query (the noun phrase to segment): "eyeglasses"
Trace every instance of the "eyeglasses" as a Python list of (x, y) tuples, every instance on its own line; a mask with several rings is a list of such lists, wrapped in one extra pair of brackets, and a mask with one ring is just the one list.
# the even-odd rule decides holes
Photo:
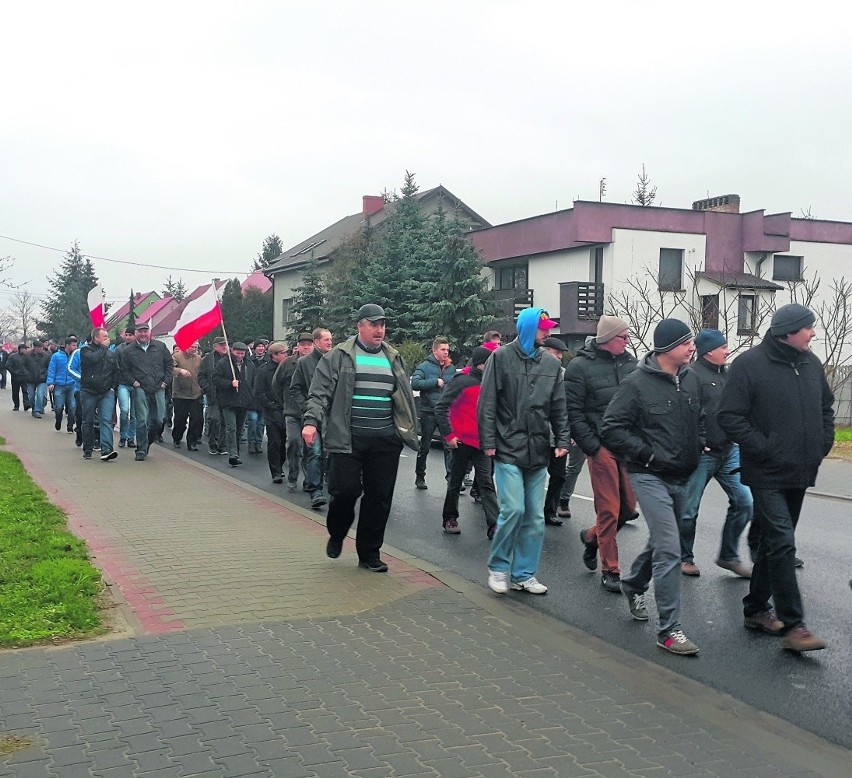
[(614, 336), (618, 339), (620, 339), (626, 341), (630, 340), (630, 335), (628, 334), (622, 334), (624, 335), (620, 335)]

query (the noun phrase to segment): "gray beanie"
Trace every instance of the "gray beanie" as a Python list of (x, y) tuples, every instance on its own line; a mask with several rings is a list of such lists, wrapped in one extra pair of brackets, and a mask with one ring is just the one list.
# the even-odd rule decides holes
[(795, 303), (791, 303), (778, 308), (772, 316), (770, 328), (770, 332), (773, 336), (782, 337), (811, 325), (815, 322), (815, 314), (805, 306)]
[(621, 333), (629, 329), (628, 324), (618, 317), (610, 315), (602, 315), (598, 323), (595, 341), (598, 344), (605, 344)]

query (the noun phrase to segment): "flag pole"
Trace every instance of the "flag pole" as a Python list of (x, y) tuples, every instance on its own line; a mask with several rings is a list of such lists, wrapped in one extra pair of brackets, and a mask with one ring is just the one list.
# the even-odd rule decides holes
[[(221, 309), (221, 304), (218, 298), (218, 292), (215, 288), (215, 282), (214, 280), (213, 288), (216, 296), (217, 304), (221, 318), (221, 324), (226, 345), (228, 359), (232, 374), (233, 380), (237, 380), (236, 374), (233, 362), (230, 345), (224, 323), (224, 318)], [(236, 391), (240, 391), (238, 387)]]

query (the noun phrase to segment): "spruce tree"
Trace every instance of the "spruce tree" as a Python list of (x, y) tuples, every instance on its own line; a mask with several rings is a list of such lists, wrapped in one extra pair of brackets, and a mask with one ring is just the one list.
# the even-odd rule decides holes
[(302, 285), (294, 291), (291, 305), (292, 315), (288, 325), (289, 330), (286, 336), (291, 340), (295, 340), (300, 332), (310, 332), (317, 327), (326, 327), (327, 303), (324, 281), (322, 275), (319, 271), (316, 259), (311, 255), (306, 264), (303, 274)]
[(129, 305), (129, 312), (125, 329), (135, 328), (136, 321), (135, 306), (135, 293), (132, 288), (130, 292)]
[(283, 252), (283, 247), (281, 239), (278, 235), (273, 233), (264, 240), (261, 252), (258, 255), (253, 264), (253, 271), (266, 270)]
[(272, 332), (273, 324), (273, 298), (271, 293), (266, 294), (256, 288), (248, 288), (242, 298), (242, 316), (239, 331), (234, 331), (234, 337), (247, 338), (269, 338)]
[(422, 298), (423, 291), (420, 275), (426, 250), (426, 218), (415, 195), (418, 190), (413, 174), (407, 171), (401, 197), (394, 202), (395, 208), (384, 224), (381, 241), (375, 241), (374, 250), (368, 253), (364, 268), (363, 287), (359, 290), (360, 304), (377, 303), (385, 309), (389, 319), (388, 338), (395, 343), (425, 338), (426, 334), (418, 325), (416, 309)]
[(465, 236), (465, 225), (456, 217), (450, 218), (440, 209), (428, 225), (426, 244), (429, 254), (422, 270), (421, 301), (414, 308), (421, 329), (431, 337), (443, 335), (449, 339), (453, 350), (464, 352), (478, 344), (482, 333), (491, 322), (495, 314), (488, 290), (487, 280), (481, 275), (482, 265), (478, 252)]
[(235, 278), (226, 282), (221, 299), (221, 306), (224, 325), (228, 339), (231, 343), (240, 338), (249, 336), (243, 330), (243, 299), (240, 281)]
[(181, 302), (187, 295), (187, 289), (181, 278), (173, 282), (170, 274), (165, 283), (162, 293), (165, 296), (172, 296), (177, 302)]
[(98, 279), (90, 260), (82, 255), (77, 241), (75, 241), (53, 277), (48, 278), (49, 290), (42, 306), (44, 320), (38, 324), (48, 338), (63, 340), (71, 332), (82, 338), (91, 330), (92, 326), (88, 306), (87, 297), (90, 290), (98, 285)]

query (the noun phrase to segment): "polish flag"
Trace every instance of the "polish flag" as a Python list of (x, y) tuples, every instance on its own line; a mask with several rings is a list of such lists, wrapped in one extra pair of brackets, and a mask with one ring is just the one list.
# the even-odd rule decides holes
[(94, 327), (105, 327), (105, 307), (104, 300), (105, 294), (102, 287), (95, 287), (88, 292), (87, 299), (87, 303), (93, 328)]
[(174, 338), (175, 344), (183, 351), (187, 350), (193, 343), (206, 335), (223, 322), (220, 305), (216, 294), (215, 287), (212, 283), (206, 292), (199, 297), (188, 303), (182, 312), (174, 330), (170, 333)]

